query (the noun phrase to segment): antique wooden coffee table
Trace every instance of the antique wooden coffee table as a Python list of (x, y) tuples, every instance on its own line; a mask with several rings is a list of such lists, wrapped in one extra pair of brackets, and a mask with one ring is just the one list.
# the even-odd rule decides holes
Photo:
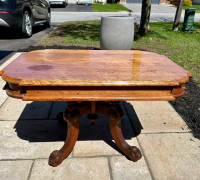
[(161, 100), (170, 101), (180, 97), (184, 94), (185, 90), (184, 85), (192, 75), (181, 67), (177, 65), (164, 56), (155, 53), (135, 50), (136, 51), (126, 50), (121, 51), (109, 50), (40, 50), (27, 53), (23, 53), (0, 72), (3, 79), (7, 82), (4, 88), (9, 96), (27, 101), (67, 101), (68, 105), (66, 111), (58, 114), (58, 118), (66, 121), (68, 126), (66, 139), (64, 145), (60, 150), (56, 150), (52, 152), (49, 158), (49, 164), (53, 166), (58, 166), (71, 152), (77, 140), (79, 129), (79, 119), (84, 114), (88, 114), (88, 119), (93, 122), (98, 119), (98, 114), (104, 114), (108, 117), (112, 136), (118, 147), (130, 160), (135, 161), (139, 160), (142, 156), (139, 149), (134, 146), (130, 146), (125, 140), (122, 133), (120, 123), (123, 116), (123, 112), (119, 104), (120, 101), (148, 100), (153, 101)]

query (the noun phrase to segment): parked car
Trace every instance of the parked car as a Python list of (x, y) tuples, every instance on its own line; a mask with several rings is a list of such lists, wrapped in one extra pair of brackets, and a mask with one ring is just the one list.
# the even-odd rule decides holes
[(91, 5), (92, 4), (92, 0), (77, 0), (77, 4), (80, 5), (78, 4)]
[(37, 24), (43, 23), (45, 26), (50, 27), (51, 25), (51, 12), (49, 2), (46, 0), (0, 0), (0, 26), (3, 26), (16, 28), (20, 28), (22, 33), (27, 37), (31, 37), (32, 35), (32, 27), (36, 25)]
[(63, 7), (67, 7), (66, 6), (68, 3), (68, 1), (66, 0), (49, 0), (50, 5), (62, 5)]

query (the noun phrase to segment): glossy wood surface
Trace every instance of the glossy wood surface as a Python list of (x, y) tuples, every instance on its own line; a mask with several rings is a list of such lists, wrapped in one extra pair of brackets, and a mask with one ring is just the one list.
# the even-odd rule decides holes
[(191, 74), (164, 56), (149, 52), (128, 50), (126, 51), (104, 50), (40, 50), (38, 51), (33, 51), (28, 53), (24, 53), (15, 60), (0, 72), (0, 74), (4, 80), (8, 82), (7, 86), (5, 88), (9, 96), (26, 100), (40, 101), (38, 100), (49, 101), (53, 100), (58, 101), (114, 101), (137, 100), (174, 100), (184, 94), (185, 90), (183, 84), (188, 81)]
[(21, 55), (4, 69), (2, 71), (2, 78), (6, 81), (19, 84), (21, 86), (160, 86), (171, 85), (178, 86), (182, 83), (185, 83), (188, 79), (189, 75), (187, 71), (180, 67), (164, 56), (155, 53), (142, 51), (131, 51), (99, 50), (40, 50), (38, 51), (33, 51), (28, 53), (24, 53)]
[(88, 119), (93, 123), (97, 120), (98, 114), (105, 114), (109, 120), (110, 129), (112, 136), (120, 150), (132, 161), (138, 161), (142, 156), (140, 151), (137, 147), (129, 145), (125, 140), (122, 133), (120, 123), (123, 116), (123, 111), (118, 101), (133, 100), (174, 100), (185, 93), (184, 83), (188, 81), (191, 74), (164, 56), (153, 53), (140, 51), (116, 51), (112, 50), (107, 51), (73, 50), (41, 50), (27, 53), (24, 53), (15, 60), (0, 72), (3, 79), (7, 82), (4, 88), (9, 96), (16, 98), (21, 98), (22, 100), (45, 101), (68, 101), (68, 105), (65, 113), (61, 113), (61, 117), (67, 122), (67, 136), (64, 145), (60, 150), (56, 150), (52, 152), (49, 158), (49, 164), (53, 166), (58, 166), (71, 152), (77, 140), (79, 129), (79, 119), (84, 114), (88, 114)]

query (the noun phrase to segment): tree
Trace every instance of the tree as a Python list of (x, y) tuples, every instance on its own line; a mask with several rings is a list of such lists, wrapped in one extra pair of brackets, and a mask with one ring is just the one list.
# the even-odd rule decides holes
[(178, 31), (178, 28), (180, 20), (183, 7), (184, 3), (184, 0), (179, 0), (178, 3), (176, 12), (174, 21), (173, 28), (171, 28), (175, 31)]
[(140, 25), (139, 32), (137, 32), (141, 35), (146, 35), (148, 32), (149, 23), (151, 8), (151, 4), (152, 0), (142, 0), (142, 9), (141, 16)]

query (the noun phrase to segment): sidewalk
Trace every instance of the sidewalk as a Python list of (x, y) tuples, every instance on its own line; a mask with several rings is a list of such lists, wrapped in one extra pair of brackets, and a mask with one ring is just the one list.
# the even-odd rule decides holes
[[(51, 13), (52, 17), (52, 24), (55, 25), (56, 25), (63, 22), (72, 21), (84, 21), (97, 20), (101, 20), (101, 17), (106, 16), (128, 16), (128, 13), (123, 11), (121, 12), (80, 12), (53, 12)], [(173, 22), (175, 17), (175, 13), (151, 13), (150, 18), (150, 22)], [(134, 12), (136, 13), (132, 13), (132, 15), (134, 18), (135, 22), (139, 22), (140, 21), (141, 13), (139, 12)], [(194, 22), (200, 22), (200, 13), (196, 13)], [(184, 18), (184, 12), (183, 14), (182, 12), (180, 21), (183, 22)]]
[[(22, 180), (26, 179), (37, 180), (55, 179), (84, 180), (134, 180), (148, 180), (152, 179), (161, 180), (198, 180), (200, 176), (199, 166), (200, 162), (200, 141), (194, 138), (187, 126), (178, 114), (173, 109), (168, 102), (136, 102), (138, 101), (124, 103), (123, 107), (126, 113), (122, 123), (122, 128), (128, 143), (137, 146), (141, 149), (143, 155), (142, 159), (135, 163), (128, 160), (120, 153), (111, 139), (109, 131), (109, 125), (105, 117), (101, 116), (99, 120), (95, 122), (96, 126), (91, 126), (84, 116), (81, 120), (79, 138), (73, 151), (67, 159), (65, 159), (61, 165), (57, 167), (52, 167), (48, 165), (48, 157), (53, 150), (60, 149), (65, 138), (65, 128), (55, 119), (56, 113), (61, 112), (65, 109), (65, 102), (28, 102), (8, 97), (3, 90), (0, 90), (0, 180)], [(17, 53), (3, 64), (0, 69), (4, 67), (21, 53)], [(139, 131), (142, 124), (143, 129), (139, 135), (135, 137), (134, 132)], [(3, 87), (4, 82), (0, 77), (0, 87)], [(133, 122), (135, 126), (133, 130), (132, 126)]]
[[(175, 8), (170, 5), (164, 5), (156, 4), (152, 4), (151, 7), (151, 13), (176, 13), (176, 8)], [(135, 13), (141, 13), (142, 5), (143, 4), (135, 4), (127, 3), (122, 5), (124, 6), (131, 10)], [(183, 12), (184, 14), (184, 9)]]
[[(52, 24), (56, 25), (63, 22), (70, 21), (82, 21), (97, 20), (101, 20), (102, 15), (103, 16), (127, 16), (130, 14), (129, 13), (124, 11), (118, 12), (58, 12), (52, 11)], [(177, 9), (169, 5), (158, 5), (152, 4), (151, 8), (150, 21), (151, 22), (173, 22), (175, 17), (176, 10)], [(136, 22), (140, 22), (141, 14), (141, 4), (122, 4), (126, 7), (132, 10), (133, 10), (132, 16), (134, 17), (135, 21)], [(200, 13), (196, 13), (195, 16), (195, 22), (200, 22)], [(185, 10), (183, 10), (181, 16), (181, 20), (179, 21), (183, 22), (184, 18)]]

